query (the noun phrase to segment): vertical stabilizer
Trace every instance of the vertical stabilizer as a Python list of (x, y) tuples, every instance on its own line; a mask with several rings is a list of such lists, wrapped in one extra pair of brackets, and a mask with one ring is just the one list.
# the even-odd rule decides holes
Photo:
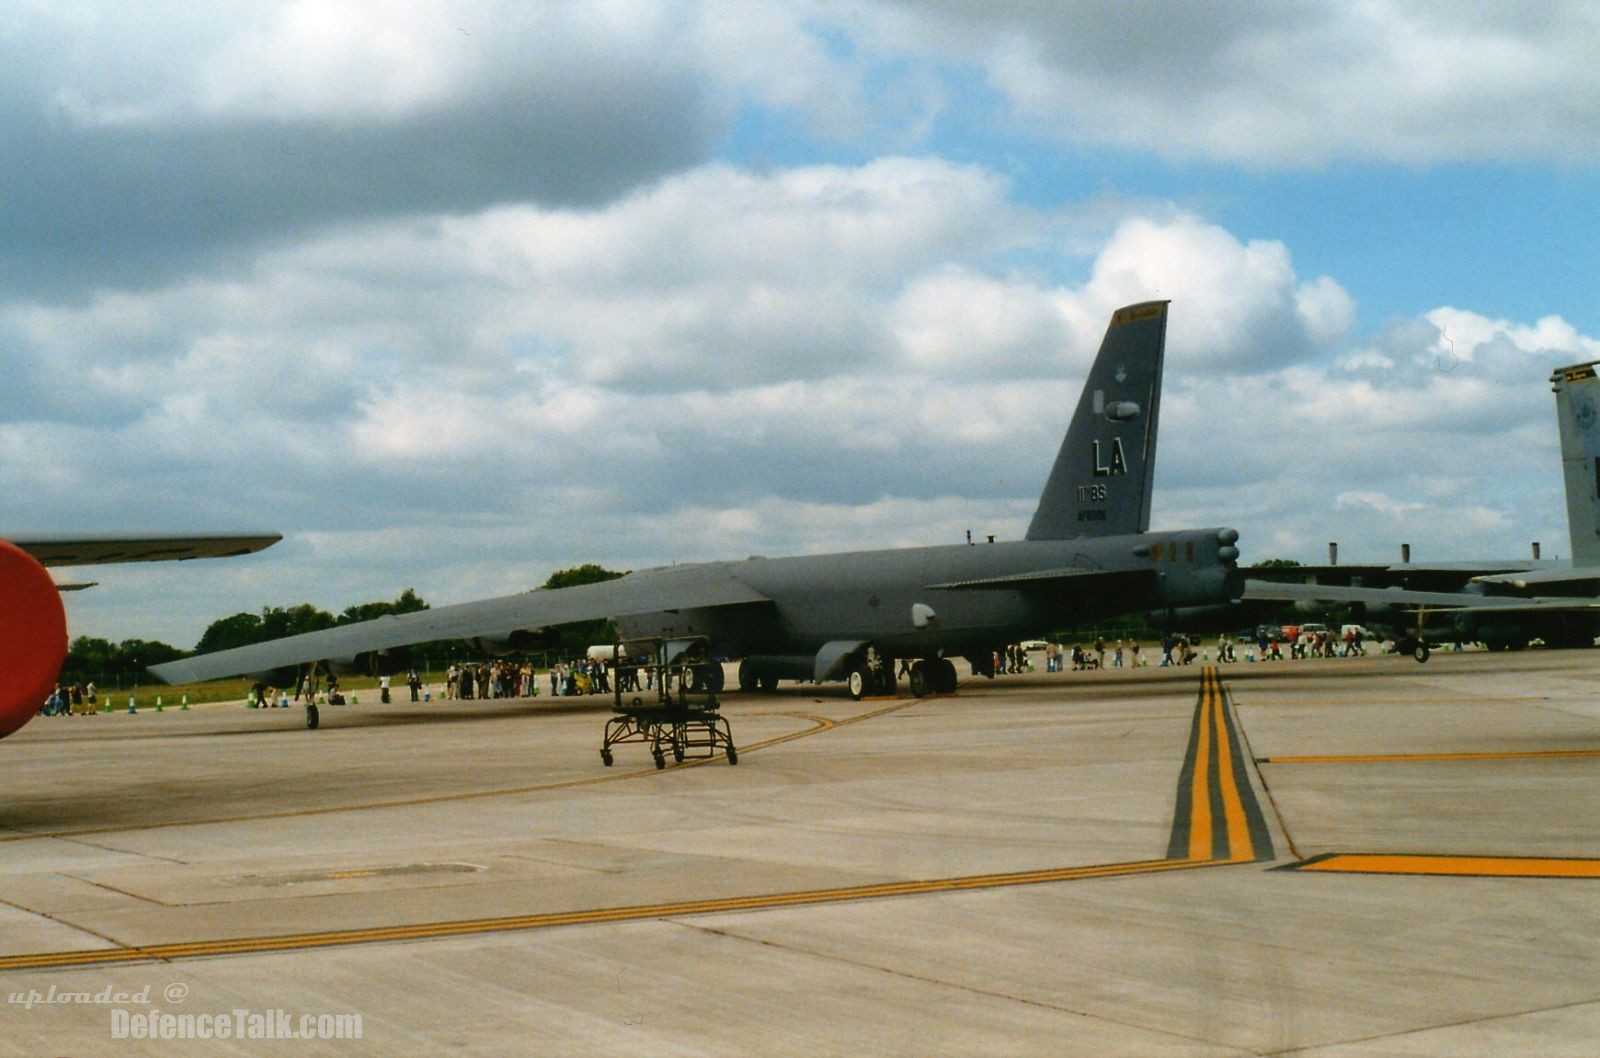
[(1124, 307), (1114, 313), (1026, 535), (1030, 541), (1139, 533), (1148, 531), (1168, 302), (1154, 301)]
[(1600, 413), (1600, 382), (1597, 378), (1595, 362), (1556, 369), (1551, 379), (1556, 401), (1573, 563), (1579, 566), (1600, 565)]

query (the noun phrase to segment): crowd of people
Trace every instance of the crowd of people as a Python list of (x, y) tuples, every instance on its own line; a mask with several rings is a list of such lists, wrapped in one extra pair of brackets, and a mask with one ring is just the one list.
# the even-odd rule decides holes
[(94, 682), (56, 683), (40, 711), (40, 715), (48, 716), (69, 715), (93, 715), (98, 712), (98, 691)]
[[(531, 661), (453, 662), (446, 671), (442, 697), (448, 700), (491, 699), (533, 697), (540, 694), (540, 672)], [(604, 657), (588, 657), (555, 663), (547, 671), (550, 695), (563, 696), (611, 693), (613, 678), (623, 693), (653, 690), (654, 670), (650, 665), (613, 662)], [(1263, 625), (1245, 651), (1245, 661), (1364, 656), (1367, 652), (1365, 630), (1347, 625), (1341, 636), (1330, 630), (1302, 631), (1286, 640)], [(1137, 638), (1110, 642), (1098, 635), (1091, 644), (1077, 643), (1069, 649), (1057, 642), (1044, 642), (1045, 672), (1075, 671), (1150, 666)], [(97, 713), (98, 691), (93, 681), (57, 684), (40, 710), (43, 716)], [(1161, 637), (1159, 667), (1192, 664), (1200, 655), (1197, 637), (1173, 633)], [(993, 652), (992, 663), (995, 675), (1033, 671), (1032, 649), (1039, 645), (1017, 643)], [(330, 704), (343, 705), (345, 700), (336, 675), (329, 675), (324, 686), (311, 677), (301, 682), (292, 696), (294, 701), (314, 701), (321, 697)], [(287, 708), (292, 700), (289, 692), (257, 681), (246, 701), (253, 708)], [(1225, 633), (1216, 639), (1215, 659), (1222, 663), (1239, 662), (1239, 637)], [(432, 699), (415, 667), (404, 678), (413, 702)], [(390, 702), (390, 677), (380, 678), (380, 701)]]

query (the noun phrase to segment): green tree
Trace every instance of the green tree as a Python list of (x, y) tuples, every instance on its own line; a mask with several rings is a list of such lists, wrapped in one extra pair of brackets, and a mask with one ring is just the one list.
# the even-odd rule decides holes
[(1291, 568), (1298, 567), (1302, 565), (1299, 561), (1291, 559), (1281, 558), (1272, 558), (1259, 562), (1255, 563), (1249, 568), (1262, 569), (1268, 569)]
[[(568, 658), (580, 656), (592, 645), (613, 643), (617, 635), (615, 627), (610, 620), (601, 619), (565, 625), (558, 630), (560, 652)], [(592, 562), (580, 566), (553, 572), (542, 586), (547, 589), (561, 589), (602, 582), (619, 578), (627, 574), (607, 569)]]
[(150, 666), (185, 656), (183, 651), (163, 642), (131, 639), (115, 644), (103, 639), (80, 636), (72, 642), (62, 670), (64, 681), (93, 679), (102, 680), (111, 679), (130, 682), (144, 677), (144, 670)]
[(429, 605), (411, 588), (406, 588), (394, 602), (384, 602), (380, 601), (354, 605), (346, 608), (336, 620), (336, 624), (341, 625), (374, 619), (383, 616), (417, 612), (429, 609)]

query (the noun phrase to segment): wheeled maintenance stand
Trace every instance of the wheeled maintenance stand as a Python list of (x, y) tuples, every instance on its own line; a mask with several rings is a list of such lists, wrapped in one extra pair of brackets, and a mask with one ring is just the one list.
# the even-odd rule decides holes
[[(668, 752), (677, 763), (690, 758), (710, 759), (723, 751), (730, 765), (736, 765), (738, 759), (729, 724), (719, 713), (717, 695), (722, 687), (722, 667), (707, 656), (708, 641), (702, 638), (670, 641), (658, 639), (619, 641), (614, 648), (615, 668), (612, 675), (615, 714), (606, 724), (599, 756), (606, 767), (614, 765), (613, 745), (632, 743), (648, 745), (657, 769), (665, 769)], [(623, 678), (625, 665), (641, 680), (648, 669), (651, 690), (640, 695), (637, 680)]]

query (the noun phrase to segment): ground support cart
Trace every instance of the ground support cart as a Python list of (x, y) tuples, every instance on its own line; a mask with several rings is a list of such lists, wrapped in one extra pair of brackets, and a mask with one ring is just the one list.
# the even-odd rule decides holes
[[(722, 689), (722, 666), (708, 658), (704, 638), (671, 641), (656, 639), (616, 642), (612, 658), (616, 665), (613, 714), (605, 729), (599, 755), (607, 767), (614, 763), (613, 746), (632, 743), (647, 745), (658, 769), (664, 768), (668, 752), (677, 763), (689, 758), (709, 759), (724, 751), (731, 766), (738, 761), (729, 723), (718, 711), (717, 693)], [(641, 679), (651, 688), (643, 695), (636, 694)], [(632, 670), (627, 681), (621, 676), (624, 668)], [(630, 687), (629, 696), (624, 694), (623, 687)]]

